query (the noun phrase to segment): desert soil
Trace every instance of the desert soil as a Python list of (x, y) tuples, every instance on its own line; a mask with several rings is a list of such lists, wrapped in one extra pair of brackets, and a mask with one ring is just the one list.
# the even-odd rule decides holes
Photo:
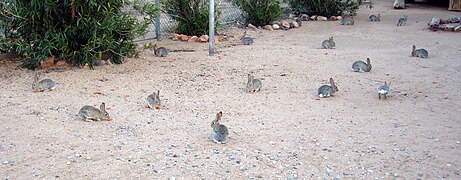
[[(257, 42), (252, 46), (240, 45), (238, 38), (243, 33), (242, 29), (232, 28), (224, 31), (235, 37), (218, 45), (219, 55), (208, 57), (207, 44), (193, 43), (165, 40), (160, 43), (171, 50), (195, 50), (195, 52), (174, 52), (167, 58), (154, 57), (152, 52), (144, 52), (139, 59), (130, 59), (126, 64), (99, 66), (94, 70), (73, 67), (39, 70), (43, 78), (51, 78), (59, 84), (56, 91), (38, 93), (31, 93), (33, 71), (19, 69), (15, 63), (3, 62), (0, 66), (0, 179), (11, 179), (215, 179), (219, 178), (236, 179), (258, 178), (267, 179), (440, 179), (461, 179), (461, 57), (461, 35), (453, 32), (432, 32), (425, 28), (431, 17), (460, 17), (460, 12), (449, 12), (444, 8), (414, 5), (404, 10), (391, 9), (391, 0), (376, 2), (374, 9), (360, 8), (354, 26), (341, 26), (338, 21), (319, 22), (307, 21), (299, 29), (272, 31), (260, 30), (248, 32)], [(77, 112), (84, 104), (97, 106), (102, 102), (106, 103), (113, 121), (103, 122), (85, 122), (76, 117)], [(230, 129), (231, 139), (224, 146), (211, 141), (211, 122), (219, 111), (223, 111), (223, 123)], [(336, 81), (339, 90), (334, 97), (315, 100), (318, 87), (327, 83), (330, 76)], [(263, 89), (254, 94), (245, 93), (244, 88), (248, 72), (263, 80)], [(145, 109), (144, 99), (158, 88), (163, 102), (162, 110)], [(355, 73), (350, 70), (352, 62), (368, 58), (372, 59), (373, 69), (368, 73)], [(387, 100), (378, 100), (377, 88), (385, 81), (391, 82), (391, 93)], [(429, 50), (429, 59), (410, 57), (411, 45)], [(336, 49), (330, 50), (320, 49), (321, 42), (332, 35), (336, 42)], [(408, 23), (401, 27), (396, 27), (397, 19), (405, 14), (409, 15)], [(382, 14), (382, 21), (376, 23), (367, 21), (370, 14)]]

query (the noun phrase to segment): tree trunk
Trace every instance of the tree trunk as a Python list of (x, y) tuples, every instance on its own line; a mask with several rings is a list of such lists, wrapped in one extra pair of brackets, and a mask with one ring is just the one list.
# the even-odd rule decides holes
[(461, 0), (450, 0), (449, 9), (447, 10), (454, 11), (460, 11), (461, 9), (461, 4), (460, 2)]

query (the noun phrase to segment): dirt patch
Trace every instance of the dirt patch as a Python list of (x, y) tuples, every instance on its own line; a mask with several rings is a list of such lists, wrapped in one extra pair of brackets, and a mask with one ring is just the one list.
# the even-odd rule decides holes
[[(140, 59), (131, 59), (126, 64), (94, 67), (96, 70), (72, 68), (56, 71), (42, 71), (42, 78), (51, 78), (59, 84), (57, 90), (43, 93), (31, 93), (33, 71), (17, 69), (15, 64), (0, 64), (0, 163), (0, 177), (4, 179), (58, 178), (71, 179), (107, 178), (114, 179), (141, 178), (215, 179), (219, 178), (240, 179), (253, 178), (276, 179), (311, 179), (324, 178), (365, 179), (380, 178), (436, 179), (441, 178), (460, 179), (461, 153), (461, 100), (459, 91), (461, 86), (460, 41), (452, 41), (460, 38), (460, 34), (451, 32), (432, 32), (426, 28), (427, 21), (434, 17), (446, 18), (460, 15), (459, 12), (449, 12), (442, 8), (414, 7), (403, 10), (393, 10), (391, 1), (378, 1), (373, 9), (360, 8), (354, 26), (340, 26), (339, 21), (317, 22), (304, 22), (302, 28), (285, 31), (248, 31), (255, 41), (253, 46), (238, 45), (242, 29), (231, 29), (228, 33), (236, 38), (218, 45), (219, 55), (208, 57), (207, 43), (194, 43), (162, 41), (161, 45), (173, 50), (168, 58), (157, 58), (150, 52), (145, 52)], [(97, 106), (105, 101), (113, 122), (84, 122), (76, 117), (77, 112), (84, 104)], [(215, 144), (211, 139), (211, 122), (218, 111), (223, 111), (223, 123), (229, 128), (231, 137), (227, 145)], [(315, 100), (318, 87), (327, 83), (332, 76), (340, 89), (332, 98)], [(250, 95), (243, 90), (248, 72), (262, 79), (263, 87), (261, 92)], [(145, 109), (144, 99), (159, 88), (163, 104), (162, 110)], [(355, 73), (350, 70), (353, 61), (371, 59), (373, 67), (370, 73)], [(388, 100), (378, 100), (377, 88), (385, 81), (392, 82)], [(429, 50), (429, 59), (410, 58), (412, 45)], [(336, 49), (330, 50), (320, 49), (321, 42), (331, 36), (336, 40)], [(397, 19), (405, 14), (409, 15), (406, 26), (396, 27)], [(380, 13), (382, 22), (368, 22), (368, 15)], [(191, 49), (195, 52), (180, 52)]]

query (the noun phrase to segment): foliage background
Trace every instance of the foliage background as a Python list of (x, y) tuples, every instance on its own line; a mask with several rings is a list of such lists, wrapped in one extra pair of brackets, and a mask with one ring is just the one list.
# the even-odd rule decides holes
[[(146, 33), (148, 25), (154, 23), (153, 19), (158, 15), (159, 11), (153, 3), (141, 3), (141, 1), (119, 0), (64, 0), (60, 1), (50, 0), (5, 0), (0, 3), (0, 28), (2, 31), (0, 39), (0, 49), (3, 51), (16, 53), (25, 59), (23, 67), (33, 69), (37, 67), (38, 62), (52, 56), (80, 66), (88, 63), (91, 69), (94, 60), (109, 59), (114, 63), (121, 63), (122, 57), (125, 56), (136, 54), (135, 50), (136, 44), (132, 42), (133, 39)], [(142, 15), (145, 15), (143, 19), (138, 19), (123, 12), (122, 8), (130, 6)]]

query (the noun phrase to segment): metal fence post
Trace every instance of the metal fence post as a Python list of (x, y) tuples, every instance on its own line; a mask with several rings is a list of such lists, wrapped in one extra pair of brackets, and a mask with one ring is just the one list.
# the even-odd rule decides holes
[(214, 0), (209, 0), (209, 40), (208, 38), (209, 44), (209, 55), (212, 56), (215, 54), (215, 50), (214, 33), (215, 24), (214, 21)]
[[(161, 33), (160, 24), (160, 14), (162, 13), (159, 13), (155, 20), (155, 29), (156, 37), (157, 41), (160, 41), (161, 39), (161, 35), (160, 31)], [(160, 10), (160, 0), (155, 0), (156, 7), (157, 6)]]

